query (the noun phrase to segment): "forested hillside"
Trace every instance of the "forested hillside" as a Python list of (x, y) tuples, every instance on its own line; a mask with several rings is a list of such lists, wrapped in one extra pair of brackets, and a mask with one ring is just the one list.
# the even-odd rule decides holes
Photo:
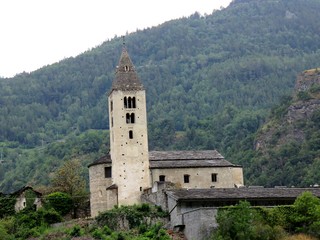
[(250, 161), (251, 165), (248, 169), (248, 176), (253, 182), (270, 186), (279, 185), (311, 186), (320, 184), (320, 175), (319, 171), (320, 167), (320, 68), (305, 70), (298, 78), (294, 94), (290, 97), (286, 98), (282, 103), (272, 109), (272, 112), (269, 119), (257, 133), (255, 140), (255, 151)]
[[(205, 16), (196, 13), (187, 18), (170, 21), (156, 27), (137, 31), (126, 36), (126, 46), (138, 73), (146, 88), (147, 95), (150, 149), (217, 149), (234, 163), (242, 163), (246, 169), (250, 167), (249, 161), (252, 155), (254, 134), (264, 121), (272, 106), (278, 102), (282, 96), (292, 94), (297, 74), (301, 71), (319, 66), (320, 47), (320, 0), (263, 0), (235, 0), (226, 8)], [(0, 149), (3, 162), (0, 166), (0, 190), (7, 191), (12, 190), (29, 182), (36, 184), (47, 183), (48, 179), (43, 173), (53, 171), (64, 159), (89, 155), (85, 157), (84, 165), (97, 156), (108, 149), (107, 129), (108, 121), (106, 95), (111, 85), (122, 47), (122, 40), (116, 37), (99, 46), (74, 58), (69, 58), (31, 73), (23, 73), (9, 79), (0, 79)], [(88, 140), (96, 138), (94, 143), (88, 145)]]

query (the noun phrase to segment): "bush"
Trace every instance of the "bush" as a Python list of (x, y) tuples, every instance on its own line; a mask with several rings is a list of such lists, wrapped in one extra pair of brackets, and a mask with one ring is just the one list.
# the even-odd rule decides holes
[(70, 233), (70, 236), (74, 237), (78, 237), (82, 235), (81, 233), (81, 229), (79, 225), (75, 225), (72, 229)]
[(0, 232), (1, 240), (11, 240), (11, 239), (13, 240), (13, 236), (12, 236), (7, 232), (7, 228), (6, 230), (5, 228), (0, 222)]
[(299, 100), (306, 101), (311, 99), (312, 98), (308, 92), (304, 91), (299, 91), (301, 92), (298, 92), (297, 96)]
[(68, 194), (60, 192), (55, 192), (46, 196), (46, 201), (49, 206), (56, 210), (59, 214), (64, 215), (65, 215), (71, 211), (73, 207), (73, 202), (71, 196)]
[[(44, 210), (43, 208), (42, 212), (43, 210), (43, 219), (45, 223), (51, 224), (55, 223), (60, 222), (62, 221), (62, 217), (61, 216), (56, 210), (52, 209)], [(41, 211), (40, 209), (39, 211)]]

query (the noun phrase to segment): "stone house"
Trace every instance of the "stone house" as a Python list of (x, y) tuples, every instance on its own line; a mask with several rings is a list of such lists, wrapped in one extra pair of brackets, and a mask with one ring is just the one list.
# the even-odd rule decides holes
[(41, 200), (42, 194), (31, 187), (29, 186), (25, 186), (15, 192), (10, 194), (10, 196), (16, 198), (16, 202), (14, 208), (17, 213), (27, 207), (27, 197), (28, 199), (31, 195), (33, 200), (34, 199), (33, 203), (32, 203), (35, 210), (39, 209), (42, 205), (42, 201)]

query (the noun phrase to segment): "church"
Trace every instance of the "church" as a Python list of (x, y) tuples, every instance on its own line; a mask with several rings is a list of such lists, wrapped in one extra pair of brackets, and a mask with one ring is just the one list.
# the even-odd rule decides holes
[(110, 92), (108, 96), (110, 141), (110, 150), (109, 154), (98, 159), (89, 165), (90, 202), (91, 216), (95, 217), (101, 212), (111, 209), (115, 206), (140, 204), (143, 193), (157, 190), (155, 186), (159, 183), (169, 183), (176, 189), (201, 189), (224, 188), (237, 188), (243, 185), (243, 171), (241, 166), (233, 164), (225, 159), (217, 150), (193, 151), (148, 151), (148, 136), (146, 102), (146, 94), (145, 89), (139, 78), (125, 46), (124, 45), (122, 51)]

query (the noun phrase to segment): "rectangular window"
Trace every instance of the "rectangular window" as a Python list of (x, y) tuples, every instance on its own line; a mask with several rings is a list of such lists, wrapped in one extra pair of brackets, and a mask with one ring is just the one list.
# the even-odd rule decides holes
[(217, 182), (217, 174), (216, 173), (212, 173), (211, 176), (211, 181), (213, 182)]
[(112, 174), (111, 167), (105, 167), (105, 178), (111, 178), (112, 176)]
[(165, 175), (160, 175), (159, 178), (160, 183), (161, 182), (165, 182)]
[(189, 183), (190, 181), (190, 175), (185, 174), (184, 177), (184, 183)]

